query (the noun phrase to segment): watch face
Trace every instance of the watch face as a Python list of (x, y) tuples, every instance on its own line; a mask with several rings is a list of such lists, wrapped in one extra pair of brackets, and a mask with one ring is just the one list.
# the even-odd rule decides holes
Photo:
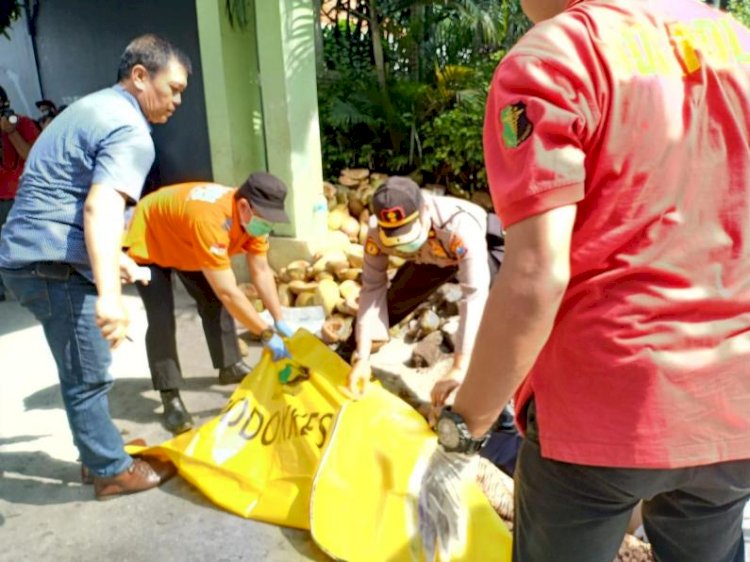
[(440, 444), (449, 449), (458, 447), (460, 440), (459, 432), (454, 421), (447, 418), (442, 418), (438, 421), (437, 428), (438, 440)]

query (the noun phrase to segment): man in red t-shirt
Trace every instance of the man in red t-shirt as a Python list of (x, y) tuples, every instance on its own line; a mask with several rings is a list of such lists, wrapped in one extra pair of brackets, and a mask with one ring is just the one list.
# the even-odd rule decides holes
[(635, 505), (643, 499), (644, 526), (658, 561), (726, 561), (743, 560), (742, 511), (750, 490), (750, 95), (750, 32), (726, 14), (692, 0), (522, 0), (524, 11), (537, 24), (502, 60), (493, 79), (486, 109), (484, 140), (485, 157), (494, 205), (507, 229), (505, 262), (489, 296), (467, 375), (451, 409), (444, 410), (438, 423), (439, 446), (424, 477), (420, 499), (421, 531), (428, 545), (437, 532), (443, 548), (451, 547), (455, 533), (443, 533), (462, 512), (450, 492), (461, 475), (469, 474), (484, 434), (514, 390), (517, 420), (526, 433), (517, 463), (514, 561), (612, 561)]
[[(0, 233), (10, 211), (18, 186), (18, 182), (31, 147), (39, 134), (39, 129), (33, 120), (22, 115), (10, 114), (10, 102), (4, 89), (0, 86)], [(4, 287), (0, 279), (0, 301), (5, 300)]]

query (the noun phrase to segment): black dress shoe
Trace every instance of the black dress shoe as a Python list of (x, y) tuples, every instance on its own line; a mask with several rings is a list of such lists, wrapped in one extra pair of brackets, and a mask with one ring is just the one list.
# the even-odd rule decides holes
[(182, 401), (178, 390), (168, 390), (166, 391), (161, 391), (161, 397), (164, 407), (163, 421), (166, 428), (174, 434), (179, 434), (185, 432), (193, 427), (193, 420)]
[(220, 369), (219, 374), (219, 384), (235, 384), (241, 382), (252, 369), (241, 360), (233, 365)]

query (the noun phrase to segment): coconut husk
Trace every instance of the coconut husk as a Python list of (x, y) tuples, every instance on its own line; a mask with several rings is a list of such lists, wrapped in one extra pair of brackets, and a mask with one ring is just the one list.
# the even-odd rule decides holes
[(290, 290), (293, 294), (297, 295), (303, 292), (314, 292), (318, 284), (318, 283), (314, 281), (310, 281), (294, 280), (289, 283), (288, 286)]
[(441, 320), (439, 316), (433, 310), (429, 309), (420, 314), (418, 323), (421, 334), (426, 335), (436, 331), (440, 328)]
[(289, 273), (286, 267), (282, 267), (279, 271), (277, 277), (277, 281), (283, 283), (288, 283), (292, 280), (289, 275)]
[(351, 244), (350, 248), (347, 250), (345, 252), (348, 262), (352, 268), (362, 268), (364, 261), (364, 246), (357, 244)]
[(323, 182), (323, 192), (325, 197), (328, 201), (335, 200), (337, 191), (336, 187), (332, 183), (328, 182)]
[(334, 231), (330, 230), (325, 230), (324, 237), (320, 240), (320, 244), (316, 248), (316, 252), (313, 261), (314, 261), (326, 253), (333, 251), (344, 251), (351, 246), (351, 242), (345, 234), (339, 230)]
[(255, 299), (259, 297), (257, 290), (252, 283), (240, 283), (238, 286), (245, 296), (250, 300)]
[(285, 307), (289, 307), (293, 306), (294, 302), (294, 295), (289, 288), (289, 284), (284, 283), (277, 285), (277, 291), (279, 298), (280, 305)]
[(376, 189), (373, 185), (368, 184), (359, 190), (359, 197), (365, 207), (369, 208), (373, 195)]
[(338, 250), (340, 251), (330, 251), (317, 258), (312, 267), (313, 274), (316, 275), (321, 272), (326, 271), (330, 273), (335, 273), (336, 269), (340, 267), (348, 264), (347, 256), (345, 252)]
[(346, 187), (357, 187), (359, 184), (359, 180), (350, 177), (342, 173), (338, 179), (338, 183)]
[(326, 317), (331, 316), (337, 304), (342, 299), (336, 281), (324, 279), (318, 283), (315, 293), (315, 304), (323, 307)]
[(350, 316), (356, 316), (358, 313), (359, 307), (357, 299), (343, 299), (338, 302), (336, 306), (336, 311), (342, 314)]
[(352, 281), (361, 282), (362, 268), (356, 268), (344, 267), (336, 270), (335, 273), (336, 278), (343, 282), (348, 280)]
[(496, 513), (510, 526), (514, 519), (514, 505), (513, 496), (514, 486), (513, 479), (503, 472), (487, 459), (480, 457), (477, 474), (477, 483), (483, 491)]
[(348, 207), (349, 206), (341, 203), (328, 212), (327, 223), (329, 230), (339, 230), (346, 219), (350, 217)]
[(358, 242), (360, 230), (360, 223), (356, 218), (352, 216), (348, 216), (342, 223), (340, 230), (345, 233), (352, 242)]
[(260, 298), (256, 298), (251, 300), (251, 303), (256, 311), (256, 312), (260, 313), (264, 311), (265, 310), (265, 306), (263, 302)]
[(294, 304), (295, 307), (315, 306), (315, 292), (302, 292), (297, 295)]
[(370, 174), (369, 181), (370, 183), (375, 189), (384, 183), (388, 179), (388, 175), (386, 174), (374, 172)]
[(350, 178), (359, 182), (367, 179), (370, 175), (369, 169), (363, 168), (355, 168), (351, 169), (344, 169), (341, 171), (341, 175)]
[(290, 281), (299, 280), (306, 280), (308, 277), (308, 268), (310, 267), (310, 263), (305, 260), (295, 260), (287, 265), (286, 269), (287, 275)]
[(361, 222), (360, 225), (357, 243), (364, 246), (366, 242), (369, 229), (369, 225), (365, 222)]
[(360, 285), (355, 281), (351, 280), (347, 280), (340, 283), (339, 287), (339, 291), (341, 295), (345, 300), (350, 298), (357, 299), (359, 296), (361, 289)]
[(321, 330), (321, 339), (327, 344), (333, 344), (338, 342), (345, 341), (350, 337), (352, 330), (352, 318), (348, 318), (338, 315), (332, 315), (330, 318), (326, 319)]
[(324, 279), (328, 279), (333, 280), (335, 275), (327, 271), (322, 271), (314, 275), (314, 279), (316, 282), (320, 282)]
[(249, 352), (249, 347), (247, 343), (241, 338), (237, 339), (238, 344), (238, 348), (241, 356), (244, 357), (248, 356)]
[(654, 558), (651, 545), (630, 534), (626, 534), (614, 562), (653, 562)]

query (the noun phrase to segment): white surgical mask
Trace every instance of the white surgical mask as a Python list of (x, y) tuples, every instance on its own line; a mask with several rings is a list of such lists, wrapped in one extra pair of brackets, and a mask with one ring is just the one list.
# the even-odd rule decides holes
[(398, 252), (406, 254), (411, 254), (417, 252), (424, 244), (427, 240), (428, 236), (428, 230), (423, 228), (418, 237), (413, 241), (395, 246), (394, 247)]

